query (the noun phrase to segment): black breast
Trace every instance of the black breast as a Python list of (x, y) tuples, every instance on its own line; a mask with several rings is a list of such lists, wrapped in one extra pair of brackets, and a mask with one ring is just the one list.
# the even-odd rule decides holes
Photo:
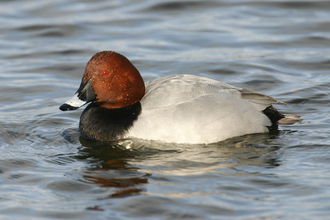
[(120, 139), (124, 137), (128, 130), (133, 124), (138, 117), (141, 112), (141, 106), (140, 101), (130, 106), (118, 109), (108, 109), (99, 107), (98, 105), (93, 103), (89, 104), (82, 114), (80, 120), (79, 128), (80, 128), (81, 135), (88, 139), (96, 140), (101, 141), (115, 141)]

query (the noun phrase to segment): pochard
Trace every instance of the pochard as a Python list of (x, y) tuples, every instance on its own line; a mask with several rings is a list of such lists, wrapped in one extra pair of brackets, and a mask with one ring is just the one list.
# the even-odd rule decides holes
[(173, 75), (153, 80), (145, 84), (138, 70), (124, 55), (111, 51), (104, 51), (95, 54), (88, 62), (79, 88), (72, 99), (60, 106), (61, 111), (74, 110), (90, 102), (81, 114), (79, 126), (81, 135), (88, 139), (102, 141), (115, 141), (127, 138), (136, 138), (166, 142), (196, 144), (219, 142), (232, 137), (248, 134), (268, 132), (270, 130), (277, 129), (279, 125), (293, 124), (302, 120), (298, 116), (281, 114), (271, 104), (286, 104), (274, 98), (254, 91), (231, 86), (209, 78), (192, 75)]

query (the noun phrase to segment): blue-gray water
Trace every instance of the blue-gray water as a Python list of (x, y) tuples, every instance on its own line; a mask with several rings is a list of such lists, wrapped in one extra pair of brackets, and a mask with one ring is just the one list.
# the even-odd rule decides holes
[[(0, 219), (244, 219), (328, 219), (330, 214), (330, 97), (330, 1), (287, 1), (283, 0), (263, 1), (244, 0), (210, 1), (163, 1), (143, 0), (109, 1), (64, 1), (11, 0), (0, 2), (0, 207)], [(283, 112), (302, 116), (304, 122), (291, 126), (281, 126), (279, 133), (249, 135), (206, 146), (192, 146), (130, 141), (98, 146), (80, 138), (77, 128), (81, 111), (61, 112), (57, 107), (72, 96), (78, 87), (87, 61), (95, 53), (103, 50), (114, 50), (128, 57), (137, 67), (146, 81), (167, 75), (188, 73), (212, 78), (236, 86), (261, 92), (287, 102), (288, 106), (275, 106)]]

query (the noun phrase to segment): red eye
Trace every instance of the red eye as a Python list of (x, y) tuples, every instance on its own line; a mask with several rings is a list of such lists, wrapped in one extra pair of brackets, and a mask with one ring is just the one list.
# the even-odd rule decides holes
[(110, 73), (108, 71), (104, 71), (103, 74), (105, 76), (106, 76)]

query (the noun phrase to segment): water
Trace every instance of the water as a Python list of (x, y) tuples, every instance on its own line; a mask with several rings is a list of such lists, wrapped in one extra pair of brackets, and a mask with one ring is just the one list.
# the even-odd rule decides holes
[[(250, 0), (220, 1), (149, 1), (145, 0), (109, 1), (55, 1), (17, 0), (0, 2), (0, 171), (0, 219), (240, 219), (327, 219), (330, 214), (330, 155), (329, 151), (330, 121), (329, 105), (330, 79), (330, 1), (254, 1)], [(287, 102), (288, 106), (276, 106), (280, 111), (302, 116), (304, 122), (291, 126), (281, 126), (278, 133), (248, 135), (209, 145), (190, 146), (131, 140), (105, 145), (92, 143), (80, 137), (77, 128), (81, 110), (73, 112), (61, 112), (57, 107), (72, 96), (78, 87), (87, 61), (95, 53), (104, 50), (114, 50), (128, 57), (137, 67), (146, 81), (169, 75), (186, 73), (209, 77), (236, 86), (261, 92)]]

